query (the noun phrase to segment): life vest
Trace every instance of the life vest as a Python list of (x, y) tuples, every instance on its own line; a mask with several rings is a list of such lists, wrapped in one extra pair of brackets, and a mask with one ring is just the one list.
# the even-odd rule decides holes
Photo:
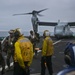
[(3, 43), (3, 51), (7, 53), (8, 50), (13, 50), (14, 48), (14, 43), (13, 45), (14, 37), (11, 38), (10, 36), (7, 36)]
[(53, 43), (52, 39), (50, 37), (46, 37), (43, 41), (42, 54), (42, 56), (48, 56), (53, 55), (54, 52)]
[(32, 52), (33, 54), (32, 50), (33, 52), (32, 45), (29, 39), (25, 38), (22, 39), (18, 40), (18, 41), (20, 45), (21, 53), (23, 60), (23, 61), (27, 62), (25, 61), (31, 61), (32, 57)]

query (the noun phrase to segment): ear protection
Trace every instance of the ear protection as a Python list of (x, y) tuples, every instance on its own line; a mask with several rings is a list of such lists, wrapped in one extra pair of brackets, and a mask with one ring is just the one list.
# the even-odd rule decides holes
[(18, 37), (22, 34), (20, 32), (16, 30), (14, 34), (15, 37)]
[(49, 36), (50, 36), (50, 32), (47, 30), (45, 30), (43, 34), (43, 36), (46, 36), (44, 37)]

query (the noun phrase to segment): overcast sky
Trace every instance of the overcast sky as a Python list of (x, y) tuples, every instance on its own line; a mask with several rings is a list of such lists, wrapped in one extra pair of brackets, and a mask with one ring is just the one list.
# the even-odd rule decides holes
[[(12, 16), (14, 14), (25, 13), (32, 12), (34, 10), (38, 10), (36, 11), (47, 8), (49, 9), (40, 13), (41, 14), (45, 16), (41, 17), (38, 17), (40, 21), (56, 22), (60, 19), (60, 21), (64, 21), (69, 22), (69, 21), (71, 22), (75, 22), (75, 0), (0, 0), (0, 30), (8, 30), (16, 28), (21, 28), (22, 30), (29, 31), (32, 29), (31, 16), (32, 15), (26, 15)], [(51, 31), (54, 31), (50, 29), (52, 28), (51, 27), (47, 27), (43, 28), (45, 27), (39, 27), (39, 31), (41, 31), (45, 29), (45, 28), (47, 29), (47, 28), (51, 30)]]

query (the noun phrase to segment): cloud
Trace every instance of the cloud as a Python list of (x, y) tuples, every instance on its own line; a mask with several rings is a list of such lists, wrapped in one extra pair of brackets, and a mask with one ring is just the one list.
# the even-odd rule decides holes
[(21, 27), (23, 29), (28, 30), (32, 29), (31, 16), (32, 15), (27, 15), (13, 16), (15, 17), (11, 16), (14, 14), (25, 13), (30, 12), (34, 10), (40, 10), (46, 8), (47, 8), (49, 9), (43, 12), (40, 13), (45, 16), (41, 17), (38, 17), (40, 21), (55, 21), (57, 22), (59, 18), (61, 21), (75, 21), (75, 0), (0, 0), (0, 25), (2, 29), (9, 29), (13, 27), (13, 28), (17, 27)]

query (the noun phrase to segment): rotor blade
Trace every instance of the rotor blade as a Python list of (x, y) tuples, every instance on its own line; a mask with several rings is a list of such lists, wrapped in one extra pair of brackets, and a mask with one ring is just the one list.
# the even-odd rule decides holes
[(20, 15), (24, 15), (31, 14), (33, 13), (23, 13), (21, 14), (13, 14), (13, 16)]
[(27, 14), (32, 14), (32, 12), (28, 13), (24, 13)]
[(48, 9), (47, 7), (46, 9), (44, 9), (36, 12), (39, 13)]
[(25, 15), (25, 13), (21, 14), (13, 14), (13, 16), (20, 15)]
[(45, 15), (37, 14), (39, 16), (43, 16)]

